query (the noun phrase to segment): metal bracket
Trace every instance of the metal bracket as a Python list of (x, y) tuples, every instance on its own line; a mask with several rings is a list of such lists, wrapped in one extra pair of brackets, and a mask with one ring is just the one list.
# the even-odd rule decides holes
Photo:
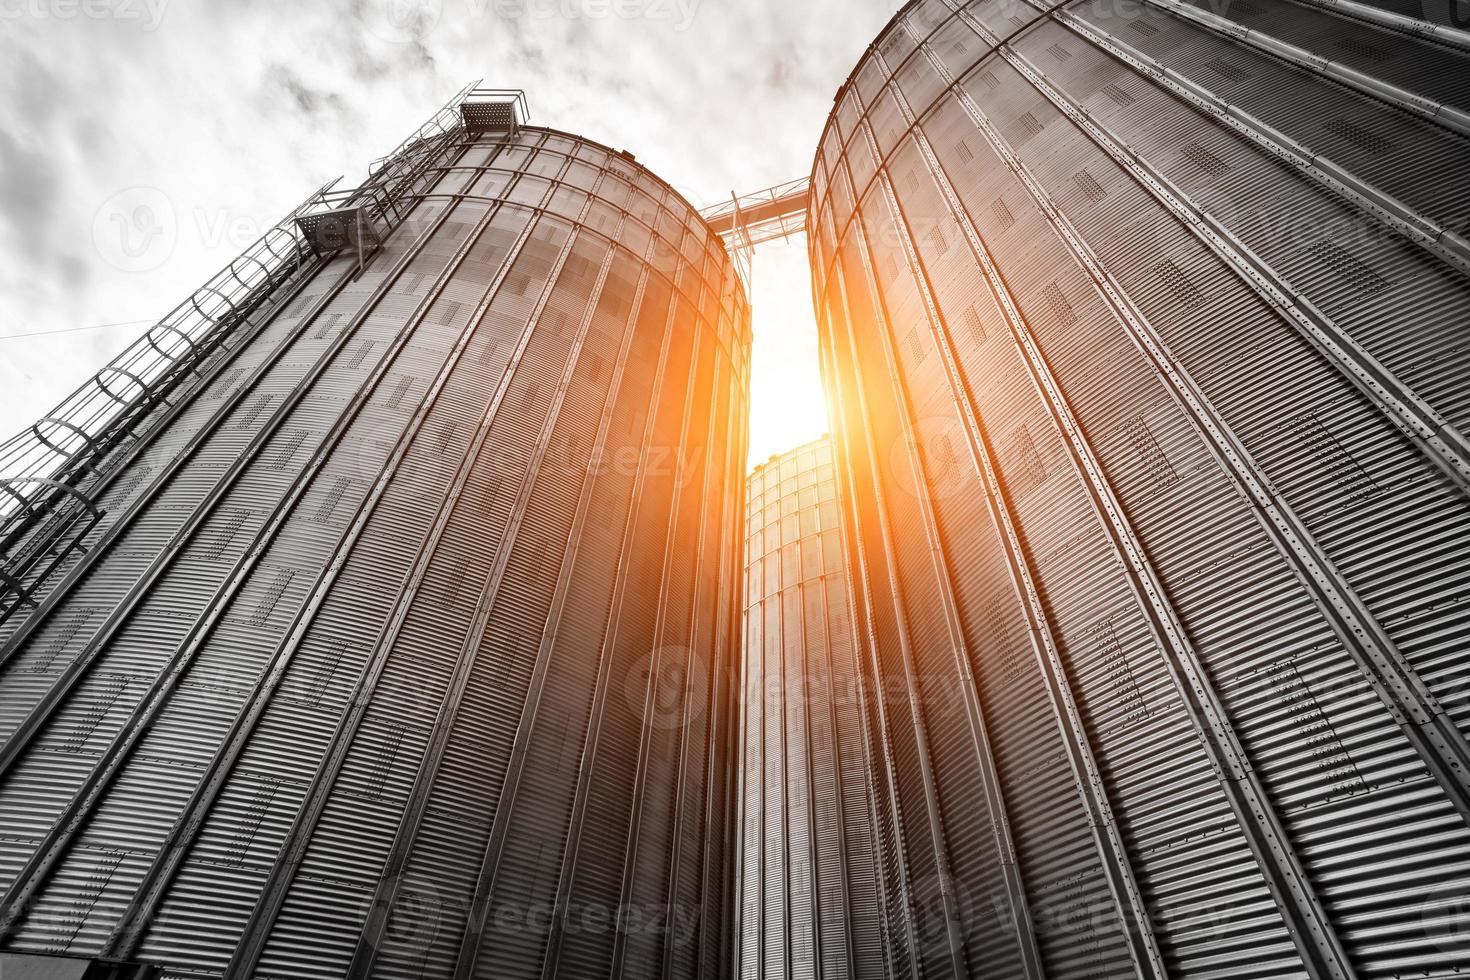
[(513, 139), (529, 117), (528, 105), (524, 91), (511, 89), (476, 89), (470, 91), (466, 99), (458, 108), (467, 133), (473, 137), (489, 134), (501, 134), (508, 139)]
[(357, 253), (359, 272), (363, 268), (369, 255), (382, 245), (382, 237), (376, 225), (368, 215), (366, 206), (356, 206), (302, 216), (295, 220), (312, 251), (320, 258), (327, 258), (345, 248), (354, 248)]

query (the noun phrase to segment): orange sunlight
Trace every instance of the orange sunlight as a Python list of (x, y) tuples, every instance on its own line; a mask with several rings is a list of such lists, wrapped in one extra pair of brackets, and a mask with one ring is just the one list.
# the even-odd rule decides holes
[(810, 276), (805, 235), (796, 235), (788, 241), (778, 241), (756, 247), (753, 264), (753, 341), (749, 465), (753, 467), (775, 455), (817, 438), (828, 431), (827, 407), (820, 376), (816, 330), (811, 298)]

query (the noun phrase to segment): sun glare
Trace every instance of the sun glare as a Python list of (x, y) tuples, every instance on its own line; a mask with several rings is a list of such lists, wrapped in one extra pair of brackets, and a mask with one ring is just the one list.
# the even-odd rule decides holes
[(817, 336), (811, 298), (810, 276), (805, 236), (795, 236), (788, 242), (775, 242), (757, 247), (754, 258), (752, 379), (751, 386), (751, 441), (748, 463), (752, 467), (828, 432), (828, 413), (820, 376)]

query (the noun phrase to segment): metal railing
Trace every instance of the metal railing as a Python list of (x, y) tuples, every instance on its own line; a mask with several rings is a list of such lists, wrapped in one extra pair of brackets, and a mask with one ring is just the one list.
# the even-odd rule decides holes
[(748, 249), (759, 244), (805, 231), (808, 199), (810, 192), (810, 179), (805, 177), (741, 196), (732, 195), (730, 200), (701, 210), (701, 215), (714, 231), (722, 236), (732, 248)]
[(336, 180), (324, 185), (35, 424), (0, 443), (0, 623), (22, 606), (34, 604), (34, 594), (104, 516), (94, 495), (107, 475), (122, 465), (128, 447), (136, 444), (170, 408), (188, 398), (205, 380), (204, 365), (211, 357), (263, 324), (292, 291), (289, 287), (323, 266), (332, 254), (307, 238), (302, 219), (344, 209), (358, 209), (383, 237), (401, 223), (417, 198), (418, 186), (441, 163), (465, 131), (464, 105), (496, 101), (511, 103), (516, 123), (525, 118), (525, 94), (512, 90), (479, 89), (477, 81), (461, 90), (405, 141), (370, 166), (368, 178), (358, 187), (336, 191)]

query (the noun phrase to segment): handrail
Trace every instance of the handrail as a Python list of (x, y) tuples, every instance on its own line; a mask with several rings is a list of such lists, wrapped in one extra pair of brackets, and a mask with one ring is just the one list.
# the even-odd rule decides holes
[(732, 195), (730, 200), (703, 209), (700, 214), (712, 231), (719, 235), (734, 250), (748, 250), (758, 244), (805, 231), (811, 183), (809, 178), (804, 177), (741, 196)]
[[(412, 202), (412, 190), (464, 129), (460, 108), (466, 100), (513, 98), (523, 109), (524, 93), (476, 88), (478, 81), (459, 91), (411, 136), (371, 166), (368, 179), (353, 189), (336, 190), (339, 179), (328, 181), (87, 380), (40, 421), (0, 442), (0, 559), (0, 597), (17, 590), (36, 592), (37, 581), (26, 586), (16, 575), (11, 547), (28, 536), (46, 536), (45, 546), (57, 545), (48, 535), (85, 534), (70, 522), (55, 530), (36, 524), (64, 496), (80, 498), (96, 521), (101, 515), (89, 490), (114, 466), (112, 453), (120, 445), (144, 433), (158, 406), (197, 388), (206, 375), (199, 367), (230, 340), (255, 312), (278, 299), (282, 285), (326, 262), (308, 246), (297, 219), (347, 206), (360, 206), (388, 232), (402, 222), (400, 203)], [(182, 341), (182, 349), (159, 341), (161, 333), (171, 333)], [(121, 389), (108, 381), (124, 377), (136, 390)], [(54, 425), (70, 434), (42, 433), (41, 425)], [(25, 550), (37, 551), (38, 541), (26, 541)]]

